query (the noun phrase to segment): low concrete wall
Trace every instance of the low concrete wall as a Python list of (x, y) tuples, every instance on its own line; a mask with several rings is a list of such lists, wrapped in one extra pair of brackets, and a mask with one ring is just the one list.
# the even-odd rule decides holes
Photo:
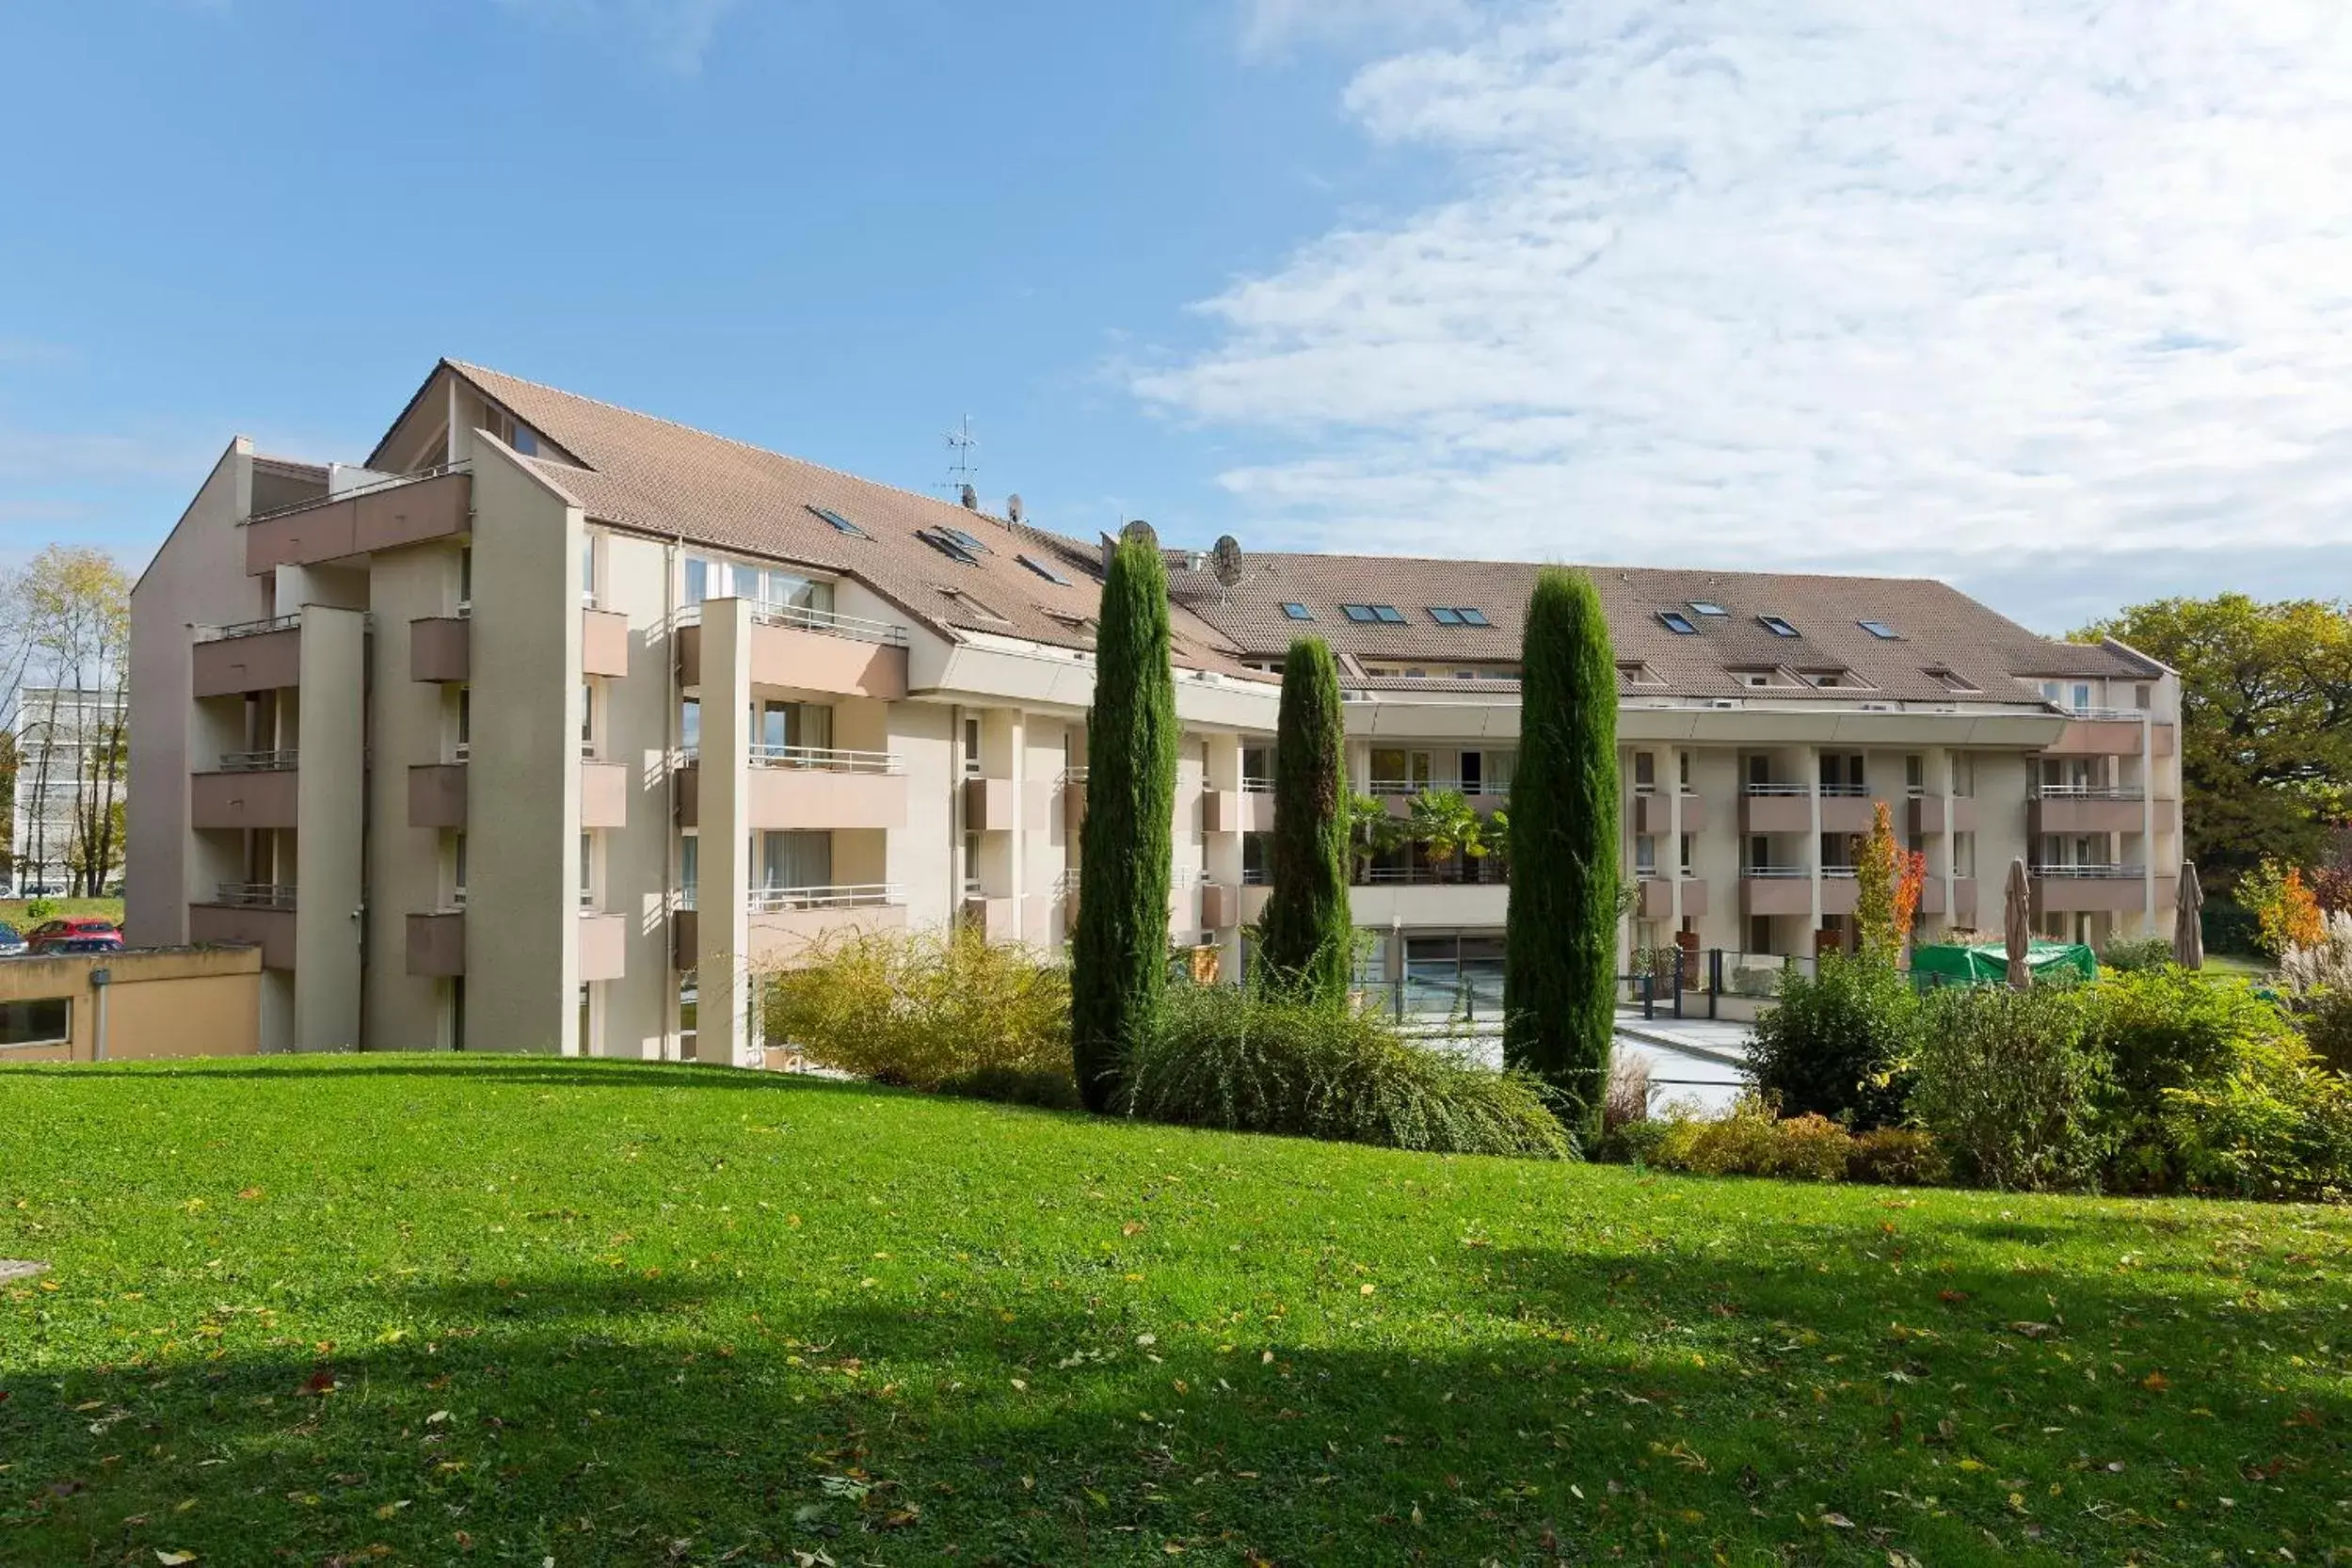
[[(136, 950), (0, 961), (0, 1017), (8, 1027), (1, 1038), (22, 1036), (30, 1027), (56, 1022), (56, 1038), (24, 1046), (0, 1044), (0, 1062), (76, 1062), (256, 1054), (260, 1044), (262, 955), (257, 948), (242, 947)], [(104, 973), (107, 984), (93, 984), (93, 975)]]

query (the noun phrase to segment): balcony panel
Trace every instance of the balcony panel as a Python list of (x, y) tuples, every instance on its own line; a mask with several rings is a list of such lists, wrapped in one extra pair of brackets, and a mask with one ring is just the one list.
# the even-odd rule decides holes
[(806, 962), (811, 946), (853, 934), (902, 931), (907, 926), (907, 911), (904, 905), (885, 905), (759, 911), (748, 916), (748, 949), (752, 963), (785, 967)]
[(2157, 722), (2151, 725), (2152, 755), (2157, 758), (2168, 758), (2173, 755), (2177, 746), (2177, 734), (2175, 726), (2169, 723)]
[(1082, 828), (1086, 818), (1087, 790), (1085, 779), (1081, 776), (1066, 778), (1063, 785), (1064, 816), (1065, 828), (1074, 834)]
[(580, 765), (581, 827), (585, 828), (618, 828), (626, 825), (630, 769), (625, 763), (584, 760)]
[(689, 908), (675, 910), (671, 917), (672, 939), (672, 968), (681, 972), (696, 970), (699, 963), (698, 915), (696, 910)]
[(1848, 796), (1825, 796), (1820, 801), (1820, 832), (1826, 835), (1866, 835), (1872, 831), (1875, 818), (1876, 801), (1870, 798)]
[(1240, 889), (1240, 924), (1254, 926), (1262, 921), (1272, 889), (1269, 885), (1244, 885)]
[(1225, 833), (1240, 831), (1241, 797), (1238, 792), (1208, 789), (1202, 792), (1202, 830), (1208, 833)]
[(1222, 884), (1208, 883), (1201, 887), (1201, 924), (1204, 929), (1219, 931), (1231, 929), (1238, 925), (1240, 906), (1239, 888)]
[(470, 678), (470, 621), (462, 616), (413, 618), (409, 624), (410, 680), (418, 681), (467, 681)]
[(297, 625), (272, 631), (198, 643), (192, 649), (192, 695), (198, 698), (234, 696), (299, 685), (300, 632)]
[(1006, 830), (1014, 826), (1015, 791), (1011, 780), (1000, 778), (968, 778), (963, 783), (964, 825), (965, 831), (979, 832)]
[(2077, 720), (2067, 723), (2056, 741), (2044, 749), (2044, 755), (2064, 757), (2136, 755), (2140, 748), (2142, 727), (2136, 722), (2125, 720)]
[(1638, 793), (1633, 798), (1634, 832), (1642, 835), (1664, 835), (1673, 831), (1672, 797), (1655, 793)]
[(986, 941), (1000, 944), (1012, 942), (1019, 936), (1016, 900), (1009, 897), (991, 897), (968, 895), (961, 901), (960, 915), (964, 923), (982, 932)]
[(1814, 831), (1813, 800), (1807, 795), (1748, 795), (1742, 797), (1740, 818), (1742, 834), (1801, 833), (1809, 834)]
[(197, 945), (239, 943), (260, 947), (265, 968), (290, 970), (296, 967), (296, 912), (293, 908), (253, 906), (200, 903), (189, 905), (189, 941)]
[(624, 976), (628, 917), (617, 913), (584, 911), (578, 917), (579, 980), (583, 983), (616, 980)]
[(748, 770), (748, 823), (754, 829), (902, 829), (907, 824), (909, 788), (905, 775), (895, 775), (754, 767)]
[(254, 520), (246, 527), (247, 572), (255, 576), (282, 565), (314, 564), (461, 534), (471, 527), (471, 477), (463, 473), (447, 473), (319, 501), (304, 507)]
[(699, 789), (700, 768), (697, 761), (690, 761), (676, 770), (674, 785), (677, 824), (681, 827), (697, 827), (699, 824)]
[(901, 700), (906, 696), (907, 649), (903, 646), (877, 643), (803, 628), (755, 622), (750, 640), (750, 678), (754, 684), (826, 695)]
[(1952, 832), (1975, 831), (1977, 824), (1977, 802), (1972, 797), (1953, 797), (1935, 795), (1912, 796), (1908, 804), (1911, 829), (1913, 837)]
[(2034, 913), (2130, 912), (2141, 910), (2146, 900), (2143, 879), (2136, 873), (2114, 877), (2050, 877), (2038, 875), (2032, 878)]
[(584, 675), (615, 678), (625, 678), (629, 672), (630, 627), (626, 615), (585, 607), (583, 611), (582, 666)]
[(2122, 800), (2075, 796), (2053, 795), (2034, 797), (2028, 804), (2029, 834), (2036, 839), (2044, 834), (2064, 835), (2141, 832), (2143, 825), (2143, 803), (2136, 800)]
[(1704, 880), (1686, 878), (1679, 883), (1682, 915), (1690, 918), (1704, 918), (1709, 912), (1709, 885)]
[(1663, 878), (1645, 878), (1638, 882), (1638, 900), (1636, 913), (1639, 919), (1651, 921), (1672, 919), (1674, 914), (1674, 884)]
[(408, 782), (408, 822), (412, 828), (462, 828), (467, 823), (467, 766), (464, 762), (410, 765)]
[(298, 773), (293, 768), (193, 774), (190, 780), (191, 825), (200, 829), (285, 829), (298, 826)]
[(1939, 916), (1944, 913), (1944, 885), (1942, 877), (1930, 873), (1922, 883), (1915, 913), (1919, 916)]
[(1855, 912), (1858, 896), (1858, 881), (1850, 876), (1841, 877), (1825, 877), (1821, 884), (1821, 912), (1824, 916), (1834, 915), (1850, 915)]
[(1811, 915), (1813, 881), (1806, 877), (1774, 878), (1742, 877), (1741, 882), (1741, 911), (1743, 915)]
[(1507, 913), (1509, 890), (1508, 885), (1381, 884), (1350, 887), (1349, 894), (1352, 921), (1359, 927), (1384, 928), (1400, 922), (1406, 927), (1501, 927)]
[(465, 974), (465, 914), (460, 910), (408, 914), (406, 919), (406, 973), (419, 977), (452, 977)]

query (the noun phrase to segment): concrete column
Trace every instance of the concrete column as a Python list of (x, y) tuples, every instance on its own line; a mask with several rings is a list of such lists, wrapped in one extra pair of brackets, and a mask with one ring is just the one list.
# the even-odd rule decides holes
[(1800, 750), (1802, 776), (1811, 805), (1811, 828), (1804, 849), (1804, 855), (1815, 862), (1810, 882), (1811, 910), (1805, 942), (1809, 952), (1816, 941), (1823, 923), (1821, 845), (1820, 747), (1808, 744)]
[(361, 955), (364, 916), (364, 812), (366, 674), (364, 613), (312, 604), (301, 607), (298, 731), (296, 950), (294, 1042), (298, 1049), (322, 1050), (357, 1048), (360, 1043)]
[(696, 980), (696, 1060), (748, 1067), (754, 1042), (748, 907), (754, 870), (749, 860), (748, 769), (751, 617), (747, 602), (732, 598), (707, 600), (701, 605), (698, 872)]

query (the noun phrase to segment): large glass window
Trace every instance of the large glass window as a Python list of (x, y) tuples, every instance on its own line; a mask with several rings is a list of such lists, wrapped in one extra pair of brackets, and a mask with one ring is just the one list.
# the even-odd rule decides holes
[(820, 888), (832, 886), (831, 834), (824, 832), (792, 831), (772, 831), (761, 834), (761, 883), (768, 889)]
[(61, 1044), (71, 1040), (71, 999), (40, 999), (0, 1002), (0, 1047), (13, 1047)]
[(686, 909), (698, 908), (699, 850), (699, 834), (689, 833), (681, 836), (680, 850), (680, 907)]

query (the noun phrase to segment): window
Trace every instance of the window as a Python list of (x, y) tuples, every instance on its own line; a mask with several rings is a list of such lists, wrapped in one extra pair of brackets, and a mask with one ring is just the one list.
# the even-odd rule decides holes
[(1677, 753), (1678, 774), (1678, 784), (1682, 792), (1690, 792), (1692, 775), (1692, 763), (1691, 753), (1687, 750)]
[(681, 698), (680, 730), (681, 746), (689, 751), (699, 747), (699, 699), (695, 697)]
[(808, 509), (839, 533), (855, 538), (868, 538), (872, 537), (863, 529), (839, 513), (828, 508), (811, 505)]
[(967, 717), (964, 721), (964, 773), (967, 777), (978, 777), (982, 776), (982, 721), (977, 717)]
[(1438, 624), (1455, 626), (1463, 624), (1462, 617), (1457, 610), (1447, 607), (1427, 607), (1428, 613)]
[(989, 547), (974, 536), (961, 529), (943, 525), (937, 529), (937, 533), (960, 546), (973, 555), (991, 553)]
[(939, 591), (960, 609), (975, 618), (1000, 623), (1008, 623), (1008, 618), (974, 596), (960, 589), (942, 587)]
[(1666, 681), (1645, 664), (1639, 661), (1620, 661), (1616, 667), (1621, 681), (1629, 686), (1663, 686)]
[(969, 536), (960, 535), (960, 531), (936, 530), (921, 530), (917, 533), (917, 537), (949, 558), (968, 566), (978, 566), (978, 552), (959, 541)]
[(581, 752), (584, 757), (594, 757), (596, 728), (595, 722), (595, 687), (593, 681), (584, 680), (581, 689), (582, 702)]
[(1046, 564), (1025, 553), (1016, 556), (1021, 565), (1036, 575), (1059, 585), (1071, 585), (1070, 581)]
[(1905, 760), (1906, 785), (1907, 795), (1919, 796), (1925, 794), (1924, 758), (1919, 754), (1908, 754)]
[(1374, 623), (1378, 619), (1371, 607), (1364, 604), (1342, 604), (1340, 607), (1345, 616), (1349, 621), (1361, 624)]
[(1942, 665), (1924, 666), (1924, 673), (1947, 690), (1960, 693), (1976, 693), (1981, 689), (1947, 666)]
[(1406, 624), (1406, 617), (1396, 606), (1388, 604), (1376, 604), (1369, 607), (1375, 619), (1381, 624), (1400, 625)]
[(1457, 609), (1457, 613), (1464, 625), (1475, 627), (1485, 627), (1493, 624), (1480, 608), (1464, 606)]
[(1976, 874), (1976, 835), (1974, 831), (1959, 831), (1952, 835), (1953, 873), (1960, 878), (1974, 878)]
[(761, 885), (768, 889), (802, 889), (832, 886), (831, 834), (824, 831), (771, 831), (761, 834)]
[(1654, 835), (1638, 835), (1635, 841), (1635, 869), (1638, 876), (1655, 876), (1656, 869), (1656, 840)]
[(1769, 916), (1756, 915), (1750, 918), (1750, 951), (1760, 955), (1768, 955), (1771, 951), (1771, 939), (1770, 920)]
[(1857, 623), (1861, 628), (1875, 637), (1883, 640), (1900, 640), (1900, 634), (1885, 622), (1872, 619), (1864, 619)]
[(1299, 621), (1312, 621), (1314, 616), (1307, 607), (1303, 603), (1295, 601), (1285, 601), (1281, 607), (1284, 614), (1288, 619)]
[(1633, 758), (1635, 786), (1638, 792), (1647, 792), (1655, 789), (1656, 777), (1656, 754), (1649, 751), (1636, 751)]
[(463, 830), (453, 832), (453, 904), (462, 908), (466, 902), (468, 882), (467, 837)]
[(980, 869), (981, 845), (979, 834), (968, 831), (964, 840), (964, 889), (967, 896), (981, 896), (983, 889)]
[(2139, 683), (2135, 686), (2135, 708), (2141, 711), (2146, 711), (2152, 707), (2152, 686), (2146, 683)]
[(1678, 635), (1696, 635), (1698, 630), (1695, 624), (1687, 616), (1679, 612), (1672, 611), (1658, 612), (1658, 619), (1671, 632)]
[(1817, 668), (1800, 672), (1815, 687), (1831, 689), (1856, 687), (1864, 684), (1848, 670), (1833, 668)]
[(583, 534), (581, 563), (582, 584), (582, 600), (584, 606), (594, 607), (598, 602), (598, 554), (596, 535)]
[(1720, 617), (1728, 616), (1728, 612), (1718, 603), (1708, 600), (1688, 601), (1690, 611), (1704, 617)]
[(582, 830), (579, 835), (579, 902), (584, 908), (595, 907), (594, 836), (591, 830)]
[(698, 834), (688, 833), (681, 836), (680, 846), (680, 909), (695, 909), (698, 907), (699, 843)]
[(470, 608), (472, 595), (472, 549), (470, 545), (461, 548), (458, 553), (458, 580), (457, 601), (461, 612)]
[(62, 1044), (71, 1041), (71, 999), (58, 998), (0, 1002), (0, 1048)]
[(1796, 628), (1783, 616), (1766, 615), (1757, 616), (1758, 622), (1776, 636), (1786, 638), (1797, 638), (1800, 634)]
[(460, 760), (467, 756), (470, 745), (470, 719), (471, 700), (470, 686), (460, 686), (456, 691), (456, 755)]
[(1681, 875), (1686, 878), (1694, 876), (1695, 857), (1695, 833), (1685, 832), (1679, 835), (1679, 866)]

